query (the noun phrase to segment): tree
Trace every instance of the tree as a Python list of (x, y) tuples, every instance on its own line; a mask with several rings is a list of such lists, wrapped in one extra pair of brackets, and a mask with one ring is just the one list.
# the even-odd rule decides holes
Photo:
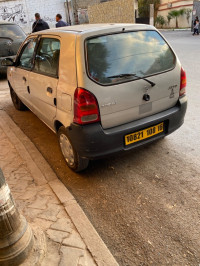
[(150, 8), (150, 4), (154, 4), (154, 19), (156, 20), (157, 15), (159, 6), (161, 1), (159, 0), (138, 0), (138, 6), (139, 16), (142, 17), (149, 17)]
[(186, 18), (188, 22), (189, 25), (190, 14), (191, 16), (192, 9), (188, 8), (189, 9), (185, 9)]
[(170, 22), (172, 18), (168, 13), (167, 18), (167, 22), (169, 27)]
[(178, 17), (179, 17), (185, 14), (185, 9), (181, 9), (179, 10), (173, 10), (168, 13), (168, 14), (171, 18), (175, 18), (176, 22), (176, 28), (178, 28)]
[(158, 16), (157, 17), (155, 21), (155, 24), (157, 24), (161, 26), (162, 29), (163, 27), (166, 23), (166, 21), (164, 17), (160, 15)]

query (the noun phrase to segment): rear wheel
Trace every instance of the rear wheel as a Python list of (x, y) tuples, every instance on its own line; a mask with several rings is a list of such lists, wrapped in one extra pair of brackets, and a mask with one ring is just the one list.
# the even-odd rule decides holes
[(62, 153), (66, 163), (70, 169), (71, 168), (73, 171), (77, 172), (81, 171), (87, 168), (89, 163), (89, 160), (84, 158), (81, 158), (74, 148), (68, 136), (64, 127), (62, 126), (61, 126), (58, 132), (58, 139), (61, 150)]
[(27, 108), (19, 98), (15, 92), (11, 87), (10, 89), (10, 93), (12, 101), (16, 109), (22, 111), (27, 110)]

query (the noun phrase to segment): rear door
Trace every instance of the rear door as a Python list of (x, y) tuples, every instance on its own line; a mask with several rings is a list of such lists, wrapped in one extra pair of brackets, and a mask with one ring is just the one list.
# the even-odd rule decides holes
[[(100, 110), (102, 126), (108, 128), (136, 120), (159, 112), (167, 109), (175, 105), (179, 97), (180, 75), (180, 65), (174, 53), (159, 33), (153, 30), (143, 30), (145, 31), (126, 32), (97, 37), (86, 40), (87, 64), (87, 72), (90, 80), (87, 84), (87, 89), (94, 93), (98, 101)], [(145, 100), (145, 95), (149, 96)]]
[(40, 38), (38, 47), (36, 53), (34, 66), (33, 70), (29, 75), (29, 86), (31, 99), (33, 110), (39, 118), (45, 122), (49, 127), (53, 128), (53, 120), (56, 115), (57, 92), (58, 76), (59, 61), (60, 49), (60, 40), (56, 37), (49, 36), (45, 36)]

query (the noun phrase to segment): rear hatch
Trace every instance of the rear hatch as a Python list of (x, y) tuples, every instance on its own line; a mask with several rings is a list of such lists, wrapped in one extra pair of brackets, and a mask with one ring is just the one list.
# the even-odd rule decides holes
[(18, 25), (10, 24), (1, 24), (0, 27), (0, 57), (3, 57), (12, 56), (16, 55), (19, 48), (21, 44), (24, 40), (26, 36), (24, 32), (22, 30)]
[(99, 105), (102, 126), (106, 129), (136, 120), (165, 110), (175, 105), (179, 97), (180, 77), (181, 66), (172, 50), (167, 43), (157, 31), (153, 30), (124, 32), (90, 38), (86, 40), (85, 45), (86, 49), (87, 73), (90, 80), (87, 84), (87, 89), (93, 93), (96, 97)]

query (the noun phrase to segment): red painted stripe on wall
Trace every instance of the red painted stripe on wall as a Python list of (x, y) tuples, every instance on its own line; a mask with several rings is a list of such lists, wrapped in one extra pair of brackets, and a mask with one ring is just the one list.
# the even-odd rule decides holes
[(193, 4), (185, 4), (187, 5), (182, 5), (176, 6), (169, 8), (160, 9), (157, 11), (161, 11), (174, 9), (182, 7), (191, 6), (193, 6)]
[[(168, 3), (166, 3), (160, 4), (160, 8), (161, 6), (165, 6), (166, 4), (166, 6), (170, 3), (174, 4), (173, 3), (181, 2), (185, 1), (186, 2), (187, 1), (188, 3), (188, 0), (175, 0), (177, 1), (172, 1)], [(187, 5), (191, 5), (193, 4), (189, 4)]]

